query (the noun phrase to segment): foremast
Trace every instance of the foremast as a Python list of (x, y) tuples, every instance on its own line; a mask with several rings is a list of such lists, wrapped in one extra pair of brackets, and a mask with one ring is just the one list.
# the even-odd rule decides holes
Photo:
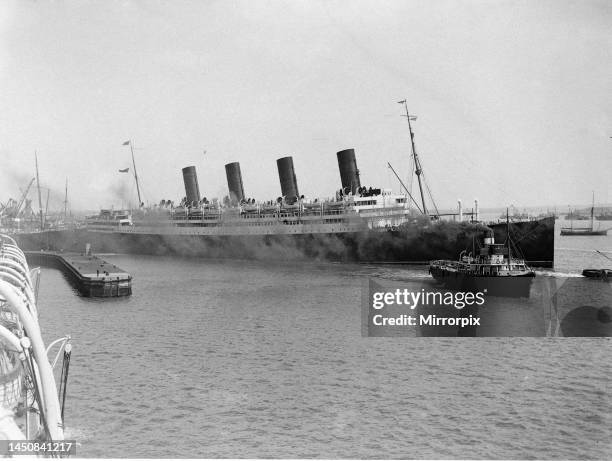
[(135, 160), (134, 153), (133, 144), (131, 140), (129, 140), (125, 142), (124, 141), (123, 145), (129, 145), (131, 150), (131, 155), (133, 163), (134, 176), (137, 190), (138, 198), (138, 208), (140, 208), (143, 204), (141, 197), (141, 196), (137, 171), (135, 164)]

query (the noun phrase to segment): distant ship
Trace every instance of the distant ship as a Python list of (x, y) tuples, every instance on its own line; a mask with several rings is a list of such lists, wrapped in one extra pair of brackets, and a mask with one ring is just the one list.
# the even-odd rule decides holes
[(593, 201), (592, 206), (590, 212), (590, 227), (573, 227), (573, 221), (570, 221), (570, 227), (562, 227), (560, 235), (565, 236), (596, 236), (607, 235), (607, 229), (594, 229), (594, 195), (593, 193)]
[(530, 219), (530, 215), (523, 211), (522, 213), (517, 210), (516, 208), (512, 207), (510, 207), (509, 212), (509, 216), (506, 214), (508, 213), (502, 213), (499, 217), (499, 219), (501, 219), (505, 221), (508, 217), (510, 221), (524, 221)]
[(586, 216), (575, 210), (571, 210), (568, 214), (565, 215), (565, 219), (568, 220), (588, 220), (589, 218), (590, 217)]
[(462, 252), (457, 261), (445, 260), (430, 261), (429, 272), (437, 281), (441, 282), (449, 289), (468, 292), (483, 292), (492, 296), (517, 297), (528, 297), (535, 273), (532, 268), (528, 266), (525, 260), (513, 257), (511, 250), (512, 241), (508, 238), (506, 244), (495, 243), (495, 239), (492, 230), (484, 240), (484, 244), (478, 251), (474, 248), (472, 252), (466, 255), (466, 251)]
[(602, 210), (601, 214), (596, 215), (595, 218), (600, 221), (612, 221), (612, 211), (604, 211)]

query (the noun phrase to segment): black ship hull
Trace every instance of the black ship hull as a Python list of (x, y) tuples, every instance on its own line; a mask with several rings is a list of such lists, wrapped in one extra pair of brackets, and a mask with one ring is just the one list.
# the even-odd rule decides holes
[(612, 281), (612, 269), (585, 269), (581, 272), (583, 276), (588, 278), (599, 279), (603, 280)]
[(510, 276), (482, 276), (453, 271), (449, 271), (439, 267), (431, 267), (430, 272), (432, 276), (450, 290), (468, 292), (472, 293), (483, 292), (490, 296), (511, 297), (529, 297), (531, 286), (535, 275), (532, 271), (524, 275)]
[[(393, 230), (373, 230), (369, 231), (322, 234), (254, 235), (221, 235), (217, 236), (195, 235), (150, 234), (90, 231), (86, 229), (47, 231), (41, 233), (19, 234), (14, 235), (22, 248), (29, 250), (45, 249), (83, 252), (88, 242), (94, 253), (124, 253), (197, 257), (249, 259), (303, 259), (387, 263), (428, 263), (431, 259), (453, 258), (463, 249), (472, 245), (473, 237), (481, 235), (485, 227), (477, 224), (445, 222), (433, 224), (427, 222), (399, 226)], [(554, 219), (547, 218), (542, 220), (512, 225), (521, 236), (521, 245), (525, 258), (534, 267), (552, 267), (554, 260)], [(493, 225), (497, 237), (497, 233), (506, 231)]]
[(600, 236), (607, 235), (607, 230), (590, 230), (566, 229), (562, 229), (559, 235), (566, 236)]
[[(521, 222), (514, 222), (510, 224), (512, 241), (518, 242), (523, 258), (532, 267), (552, 268), (554, 257), (555, 217), (546, 217), (541, 219)], [(507, 224), (504, 222), (488, 226), (493, 230), (496, 241), (503, 242), (507, 241)], [(471, 247), (466, 245), (462, 249)], [(458, 252), (451, 256), (455, 257)]]

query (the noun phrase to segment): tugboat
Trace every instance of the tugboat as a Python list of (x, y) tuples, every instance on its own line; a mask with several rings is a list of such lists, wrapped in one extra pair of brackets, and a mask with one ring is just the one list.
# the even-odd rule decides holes
[[(589, 269), (591, 268), (582, 270), (582, 275), (585, 277), (595, 279), (600, 279), (606, 281), (612, 281), (612, 269), (608, 269), (604, 268), (600, 269)], [(612, 259), (599, 250), (595, 250), (599, 255), (611, 261)]]
[(612, 280), (612, 269), (585, 269), (581, 272), (584, 277), (604, 280), (608, 281)]
[(483, 292), (492, 296), (515, 297), (529, 297), (530, 288), (536, 273), (526, 263), (523, 259), (519, 259), (512, 256), (510, 235), (508, 231), (507, 244), (495, 243), (493, 232), (490, 231), (489, 236), (484, 239), (484, 244), (476, 255), (476, 249), (467, 256), (465, 249), (460, 255), (458, 261), (442, 260), (430, 261), (429, 272), (437, 281), (441, 282), (449, 289), (468, 292)]

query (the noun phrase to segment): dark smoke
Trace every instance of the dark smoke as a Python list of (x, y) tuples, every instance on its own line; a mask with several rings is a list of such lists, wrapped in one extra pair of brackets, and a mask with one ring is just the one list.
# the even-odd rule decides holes
[(112, 200), (118, 200), (122, 202), (127, 206), (130, 202), (138, 202), (135, 198), (130, 196), (130, 190), (126, 182), (127, 181), (115, 181), (110, 187), (110, 191)]

